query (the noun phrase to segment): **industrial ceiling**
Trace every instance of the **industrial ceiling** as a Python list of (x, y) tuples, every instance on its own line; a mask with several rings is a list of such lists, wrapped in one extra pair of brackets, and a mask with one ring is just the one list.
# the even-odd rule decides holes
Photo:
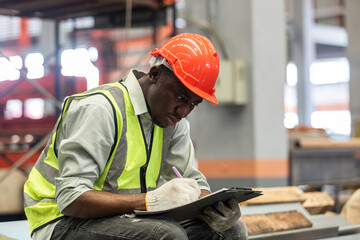
[(164, 6), (172, 4), (175, 0), (30, 0), (0, 0), (0, 15), (16, 16), (23, 17), (37, 17), (47, 19), (60, 20), (90, 16), (106, 15), (124, 11), (130, 3), (133, 10), (137, 8), (148, 8), (154, 10), (156, 10)]

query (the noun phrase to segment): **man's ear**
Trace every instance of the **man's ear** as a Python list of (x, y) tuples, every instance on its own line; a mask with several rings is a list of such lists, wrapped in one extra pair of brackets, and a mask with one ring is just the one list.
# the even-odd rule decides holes
[(159, 78), (161, 74), (161, 68), (158, 66), (153, 66), (150, 70), (148, 76), (149, 74), (149, 79), (151, 83), (155, 83)]

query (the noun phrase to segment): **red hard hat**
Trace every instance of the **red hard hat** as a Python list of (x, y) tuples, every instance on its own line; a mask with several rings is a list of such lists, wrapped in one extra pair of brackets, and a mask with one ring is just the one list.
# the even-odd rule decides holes
[(215, 86), (219, 72), (219, 58), (215, 48), (209, 39), (201, 35), (189, 33), (183, 33), (169, 39), (159, 48), (157, 48), (149, 52), (153, 56), (161, 56), (166, 59), (169, 65), (171, 65), (174, 73), (177, 77), (186, 87), (199, 96), (217, 105), (218, 102), (214, 94), (215, 90)]

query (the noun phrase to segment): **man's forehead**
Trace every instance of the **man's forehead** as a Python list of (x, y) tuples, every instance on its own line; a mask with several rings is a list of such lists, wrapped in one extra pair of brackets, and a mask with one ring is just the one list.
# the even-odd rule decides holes
[(186, 87), (177, 77), (178, 84), (187, 96), (191, 99), (193, 99), (193, 101), (202, 101), (203, 99), (203, 98), (199, 96)]
[(182, 93), (187, 95), (190, 99), (194, 99), (191, 101), (195, 101), (200, 102), (204, 99), (193, 92), (182, 83), (180, 79), (176, 76), (174, 72), (164, 66), (161, 66), (162, 71), (165, 71), (170, 74), (171, 78), (170, 80), (173, 82), (173, 86), (171, 87), (175, 87), (177, 88), (172, 90), (177, 90), (182, 92)]

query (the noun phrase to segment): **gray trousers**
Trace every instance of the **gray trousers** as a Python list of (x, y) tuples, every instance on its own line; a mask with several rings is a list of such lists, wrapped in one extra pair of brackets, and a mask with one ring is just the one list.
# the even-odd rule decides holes
[(124, 215), (120, 215), (112, 217), (95, 219), (81, 219), (70, 217), (65, 217), (58, 222), (52, 234), (51, 240), (93, 240), (97, 239), (102, 240), (158, 240), (180, 240), (191, 239), (195, 240), (216, 239), (239, 239), (243, 240), (247, 239), (247, 229), (243, 221), (239, 220), (233, 227), (223, 232), (215, 232), (204, 222), (197, 220), (187, 220), (180, 223), (170, 218), (158, 217), (136, 217)]

